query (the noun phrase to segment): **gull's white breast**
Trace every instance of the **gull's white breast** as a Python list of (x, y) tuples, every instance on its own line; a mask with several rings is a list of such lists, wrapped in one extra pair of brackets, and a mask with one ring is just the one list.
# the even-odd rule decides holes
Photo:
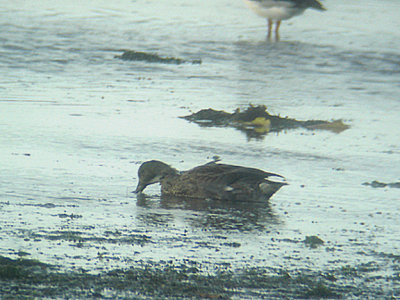
[(261, 1), (251, 0), (243, 0), (248, 6), (251, 9), (258, 15), (260, 16), (274, 21), (285, 20), (300, 14), (304, 12), (304, 9), (294, 7), (294, 4), (289, 1), (259, 0)]

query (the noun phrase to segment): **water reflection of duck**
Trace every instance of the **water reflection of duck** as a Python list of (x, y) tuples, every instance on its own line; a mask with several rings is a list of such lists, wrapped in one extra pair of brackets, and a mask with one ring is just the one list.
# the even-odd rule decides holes
[[(221, 230), (236, 230), (241, 231), (270, 230), (276, 226), (278, 226), (283, 223), (274, 212), (268, 201), (252, 202), (246, 202), (223, 200), (204, 201), (203, 199), (190, 198), (190, 202), (186, 197), (166, 196), (159, 197), (153, 195), (151, 196), (141, 193), (137, 195), (137, 206), (147, 208), (136, 215), (137, 219), (147, 226), (163, 226), (168, 227), (168, 224), (175, 222), (175, 217), (195, 228), (207, 228)], [(185, 211), (182, 219), (182, 214), (178, 211)]]
[(302, 14), (307, 8), (311, 8), (319, 10), (326, 10), (318, 0), (244, 0), (245, 3), (258, 15), (267, 19), (268, 21), (268, 39), (272, 38), (272, 26), (275, 21), (276, 26), (275, 29), (275, 36), (276, 40), (279, 40), (279, 28), (282, 20), (285, 20), (298, 15)]
[[(223, 164), (212, 162), (199, 166), (187, 171), (180, 172), (168, 165), (160, 161), (154, 160), (143, 162), (138, 171), (139, 182), (135, 192), (140, 193), (150, 184), (157, 183), (161, 183), (161, 192), (163, 196), (173, 196), (189, 198), (202, 199), (230, 200), (235, 201), (253, 201), (269, 199), (275, 193), (285, 184), (283, 176), (277, 174), (265, 172), (259, 169)], [(281, 181), (271, 181), (272, 176)]]

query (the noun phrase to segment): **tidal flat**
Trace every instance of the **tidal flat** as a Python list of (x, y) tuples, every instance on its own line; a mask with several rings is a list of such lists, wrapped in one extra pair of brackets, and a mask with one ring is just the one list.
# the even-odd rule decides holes
[[(353, 2), (325, 0), (326, 12), (309, 11), (282, 24), (280, 42), (266, 42), (265, 20), (259, 19), (240, 1), (131, 1), (45, 1), (3, 1), (0, 5), (0, 213), (0, 298), (223, 298), (293, 298), (394, 299), (400, 297), (400, 237), (400, 190), (396, 188), (400, 178), (400, 99), (400, 33), (399, 2), (394, 0)], [(134, 194), (139, 166), (146, 160), (159, 159), (180, 170), (186, 170), (216, 159), (225, 163), (257, 168), (286, 176), (287, 184), (267, 202), (251, 204), (162, 198), (158, 185), (148, 187), (143, 195)], [(208, 108), (231, 113), (250, 106), (267, 108), (269, 114), (299, 120), (341, 121), (350, 127), (339, 132), (298, 127), (280, 131), (268, 130), (252, 135), (232, 127), (199, 126), (182, 118)], [(118, 59), (127, 50), (140, 54), (141, 60)], [(150, 62), (143, 58), (159, 59)]]

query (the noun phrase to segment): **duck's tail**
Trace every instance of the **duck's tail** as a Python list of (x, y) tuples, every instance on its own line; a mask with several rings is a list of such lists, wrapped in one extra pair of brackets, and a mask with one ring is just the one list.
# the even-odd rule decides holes
[(264, 196), (267, 199), (271, 198), (282, 186), (287, 185), (286, 181), (279, 177), (278, 178), (282, 180), (277, 181), (273, 181), (268, 178), (268, 180), (266, 180), (260, 183), (259, 186), (260, 191)]

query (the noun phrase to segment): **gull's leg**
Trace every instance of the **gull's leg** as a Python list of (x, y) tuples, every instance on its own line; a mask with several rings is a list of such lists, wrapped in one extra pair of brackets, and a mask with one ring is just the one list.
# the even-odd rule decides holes
[(279, 33), (279, 29), (281, 24), (281, 20), (279, 20), (276, 22), (275, 33), (275, 37), (276, 41), (279, 41), (280, 37)]
[(268, 19), (268, 32), (267, 39), (270, 40), (272, 35), (272, 31), (273, 21), (270, 19)]

